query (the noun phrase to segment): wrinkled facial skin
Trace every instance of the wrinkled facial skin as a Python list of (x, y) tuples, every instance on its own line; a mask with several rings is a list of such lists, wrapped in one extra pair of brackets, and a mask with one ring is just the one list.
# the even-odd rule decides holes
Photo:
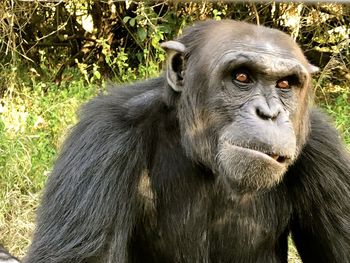
[[(297, 61), (288, 58), (284, 58), (259, 51), (238, 51), (234, 50), (226, 53), (216, 61), (211, 70), (212, 74), (209, 83), (208, 97), (210, 98), (209, 105), (221, 105), (220, 109), (216, 109), (215, 115), (225, 116), (225, 122), (221, 124), (221, 128), (218, 133), (216, 157), (215, 162), (219, 167), (218, 171), (228, 183), (237, 184), (244, 190), (255, 190), (269, 188), (281, 180), (288, 167), (297, 157), (300, 145), (300, 132), (297, 125), (299, 120), (305, 116), (300, 116), (298, 111), (301, 107), (299, 98), (304, 95), (305, 89), (304, 84), (307, 79), (308, 74), (305, 68)], [(249, 76), (249, 80), (246, 84), (235, 79), (242, 76)], [(280, 88), (280, 81), (287, 81), (288, 85), (286, 88)]]
[(186, 71), (182, 72), (183, 85), (178, 103), (179, 120), (182, 132), (183, 146), (191, 157), (209, 167), (217, 177), (230, 187), (242, 192), (269, 189), (281, 181), (289, 166), (295, 161), (305, 141), (308, 130), (308, 118), (307, 107), (310, 78), (309, 65), (297, 45), (285, 34), (275, 30), (263, 29), (247, 24), (245, 28), (235, 28), (231, 21), (219, 28), (211, 30), (203, 46), (192, 52), (184, 63)]

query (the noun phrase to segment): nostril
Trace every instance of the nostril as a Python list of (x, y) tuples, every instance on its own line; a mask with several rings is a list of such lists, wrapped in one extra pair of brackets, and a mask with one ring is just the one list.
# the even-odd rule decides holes
[(261, 119), (266, 120), (273, 119), (273, 117), (265, 112), (264, 113), (261, 109), (257, 108), (256, 109), (256, 115), (260, 117)]

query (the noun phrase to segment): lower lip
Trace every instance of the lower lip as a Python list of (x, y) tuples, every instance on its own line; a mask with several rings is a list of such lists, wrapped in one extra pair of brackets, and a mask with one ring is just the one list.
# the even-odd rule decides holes
[(256, 155), (270, 161), (274, 161), (273, 162), (282, 166), (286, 163), (286, 159), (284, 162), (279, 162), (275, 159), (268, 155), (262, 152), (248, 148), (243, 147), (232, 144), (228, 142), (225, 142), (226, 146), (227, 146), (234, 149), (239, 151), (243, 151), (251, 154)]

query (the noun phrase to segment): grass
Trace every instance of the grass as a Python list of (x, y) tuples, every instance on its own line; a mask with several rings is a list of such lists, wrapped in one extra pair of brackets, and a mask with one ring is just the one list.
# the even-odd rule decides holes
[(330, 103), (326, 103), (323, 105), (326, 110), (330, 116), (331, 116), (339, 132), (341, 133), (344, 140), (347, 145), (350, 146), (350, 90), (348, 89), (344, 89), (340, 94), (336, 95)]
[[(21, 257), (25, 254), (34, 225), (35, 211), (39, 201), (40, 195), (55, 158), (57, 152), (67, 132), (76, 122), (76, 111), (83, 102), (97, 93), (98, 89), (93, 85), (86, 85), (77, 77), (68, 84), (60, 87), (51, 83), (49, 88), (43, 83), (31, 83), (17, 87), (16, 92), (8, 91), (1, 100), (0, 117), (0, 243), (6, 245), (12, 253)], [(43, 92), (46, 88), (48, 92)]]
[[(86, 85), (80, 77), (73, 74), (69, 80), (59, 87), (54, 84), (27, 82), (27, 84), (18, 84), (15, 89), (10, 87), (5, 95), (1, 100), (0, 117), (0, 243), (4, 244), (16, 256), (22, 257), (25, 253), (29, 243), (31, 234), (34, 228), (35, 212), (46, 180), (61, 144), (69, 130), (76, 121), (76, 112), (79, 106), (88, 99), (97, 94), (99, 88), (94, 85)], [(343, 134), (347, 143), (350, 143), (350, 110), (348, 92), (342, 92), (337, 95), (329, 102), (325, 103), (325, 108), (335, 120), (338, 128)], [(289, 262), (297, 263), (301, 262), (294, 247), (290, 245)]]

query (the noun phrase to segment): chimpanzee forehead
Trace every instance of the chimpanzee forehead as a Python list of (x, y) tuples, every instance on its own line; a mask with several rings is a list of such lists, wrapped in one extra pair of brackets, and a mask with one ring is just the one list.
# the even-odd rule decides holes
[(214, 24), (208, 30), (206, 45), (202, 51), (209, 55), (210, 54), (215, 56), (226, 52), (230, 50), (255, 52), (269, 54), (274, 54), (289, 58), (295, 58), (304, 62), (305, 59), (302, 52), (298, 46), (290, 36), (278, 30), (246, 23), (227, 20)]

